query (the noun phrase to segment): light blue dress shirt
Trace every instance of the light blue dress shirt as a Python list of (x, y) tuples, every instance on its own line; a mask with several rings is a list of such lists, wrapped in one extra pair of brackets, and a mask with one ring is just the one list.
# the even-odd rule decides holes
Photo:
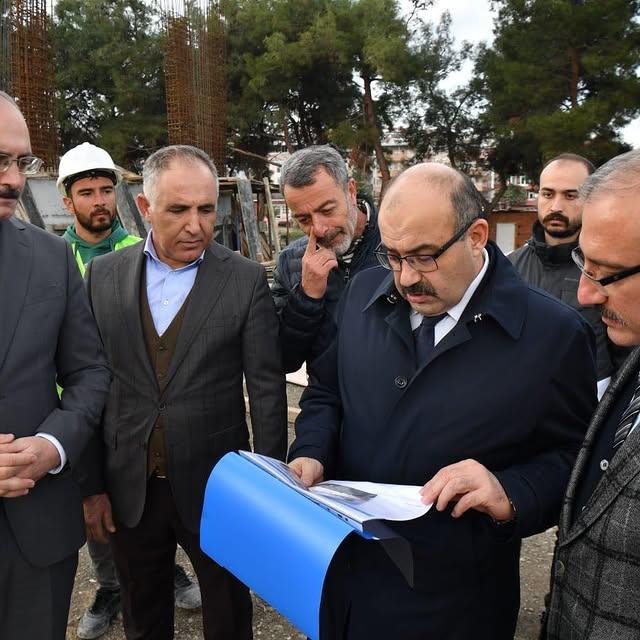
[(159, 336), (163, 335), (184, 303), (194, 284), (199, 267), (204, 257), (204, 252), (193, 262), (178, 269), (173, 269), (158, 258), (152, 239), (152, 231), (150, 231), (145, 241), (144, 252), (146, 256), (146, 289), (148, 302), (155, 328)]

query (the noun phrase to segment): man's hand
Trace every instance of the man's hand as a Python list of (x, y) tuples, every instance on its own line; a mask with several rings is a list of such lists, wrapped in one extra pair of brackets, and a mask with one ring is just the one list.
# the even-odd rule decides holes
[(305, 486), (308, 487), (323, 480), (324, 468), (322, 464), (317, 460), (305, 457), (301, 457), (295, 459), (288, 464), (290, 468), (300, 479)]
[(452, 516), (457, 518), (464, 514), (470, 508), (487, 514), (497, 521), (509, 521), (515, 518), (515, 512), (502, 486), (496, 477), (487, 469), (477, 461), (469, 459), (443, 468), (420, 490), (423, 503), (427, 504), (436, 502), (436, 510), (443, 511), (451, 500), (457, 502), (452, 512)]
[(107, 494), (97, 494), (88, 497), (83, 500), (83, 505), (86, 533), (87, 539), (94, 540), (103, 544), (108, 544), (109, 540), (109, 534), (115, 533), (116, 529), (113, 521), (111, 504)]
[(23, 476), (26, 469), (36, 461), (36, 457), (33, 452), (25, 451), (20, 439), (16, 440), (14, 434), (0, 434), (0, 498), (13, 498), (26, 495), (35, 484), (34, 480)]
[(318, 246), (313, 228), (311, 228), (307, 246), (304, 254), (302, 258), (302, 270), (301, 285), (305, 294), (311, 298), (320, 299), (324, 296), (326, 291), (329, 272), (338, 266), (337, 258), (334, 252), (329, 249)]
[(57, 468), (60, 464), (60, 455), (57, 449), (51, 442), (44, 438), (35, 436), (29, 436), (16, 439), (13, 444), (20, 447), (24, 453), (32, 454), (35, 458), (32, 463), (22, 468), (18, 475), (20, 478), (33, 480), (35, 483), (43, 477), (52, 469)]

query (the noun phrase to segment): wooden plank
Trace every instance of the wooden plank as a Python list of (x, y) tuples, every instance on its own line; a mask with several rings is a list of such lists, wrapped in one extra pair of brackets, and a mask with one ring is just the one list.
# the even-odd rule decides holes
[(271, 239), (271, 243), (273, 248), (273, 252), (272, 257), (277, 260), (280, 253), (279, 233), (272, 200), (269, 180), (266, 176), (263, 180), (265, 187), (265, 199), (267, 207)]
[(240, 205), (243, 224), (248, 249), (249, 257), (254, 260), (259, 261), (263, 261), (263, 256), (261, 248), (256, 216), (253, 203), (253, 196), (250, 182), (246, 179), (238, 179), (237, 183), (238, 197)]

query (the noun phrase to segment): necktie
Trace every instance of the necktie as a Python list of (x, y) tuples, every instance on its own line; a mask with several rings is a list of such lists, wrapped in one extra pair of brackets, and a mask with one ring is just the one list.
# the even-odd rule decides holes
[(434, 331), (435, 325), (448, 315), (444, 313), (436, 316), (424, 316), (420, 326), (415, 329), (413, 334), (414, 338), (417, 365), (420, 366), (427, 361), (434, 348)]
[(613, 445), (614, 452), (623, 443), (631, 430), (640, 412), (640, 375), (636, 381), (636, 388), (629, 404), (623, 413), (615, 433)]

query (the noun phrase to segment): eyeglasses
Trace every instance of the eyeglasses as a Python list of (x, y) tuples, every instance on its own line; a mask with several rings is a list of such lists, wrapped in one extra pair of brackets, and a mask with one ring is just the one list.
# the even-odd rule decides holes
[(577, 266), (582, 274), (597, 286), (601, 293), (608, 295), (604, 288), (608, 285), (626, 278), (635, 274), (640, 273), (640, 265), (623, 270), (609, 276), (603, 278), (597, 279), (591, 274), (585, 270), (585, 258), (582, 251), (578, 246), (572, 250), (571, 256), (574, 262)]
[(0, 173), (3, 173), (7, 171), (13, 162), (15, 162), (20, 173), (26, 175), (34, 175), (42, 168), (43, 160), (31, 155), (26, 155), (15, 157), (5, 153), (0, 153)]
[(406, 261), (409, 266), (414, 270), (421, 273), (426, 273), (436, 271), (438, 267), (436, 260), (440, 257), (454, 244), (461, 238), (475, 221), (480, 218), (476, 217), (463, 226), (452, 238), (445, 243), (433, 254), (415, 254), (404, 256), (400, 256), (390, 253), (380, 245), (374, 253), (382, 267), (387, 269), (398, 272), (402, 270), (402, 260)]

